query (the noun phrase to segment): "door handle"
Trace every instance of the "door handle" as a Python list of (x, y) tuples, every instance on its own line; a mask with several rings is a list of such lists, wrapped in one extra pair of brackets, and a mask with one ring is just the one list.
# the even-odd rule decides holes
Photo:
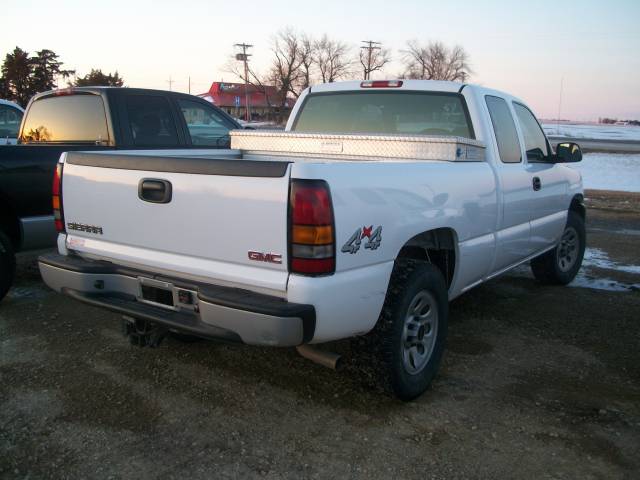
[(540, 178), (538, 177), (533, 177), (532, 182), (533, 189), (534, 191), (538, 191), (542, 188), (542, 184)]
[(138, 191), (138, 195), (141, 200), (153, 203), (169, 203), (172, 198), (172, 186), (170, 182), (166, 180), (156, 179), (143, 179), (139, 181)]

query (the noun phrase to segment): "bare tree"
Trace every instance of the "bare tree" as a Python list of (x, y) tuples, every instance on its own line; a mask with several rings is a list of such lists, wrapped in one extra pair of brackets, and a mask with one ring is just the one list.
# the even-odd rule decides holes
[(320, 39), (315, 42), (315, 62), (319, 71), (320, 79), (323, 83), (329, 83), (346, 77), (350, 74), (352, 67), (352, 62), (349, 57), (350, 48), (347, 44), (338, 40), (332, 40), (325, 34)]
[(423, 45), (414, 40), (407, 43), (407, 50), (403, 51), (404, 55), (405, 70), (403, 75), (405, 78), (416, 79), (462, 81), (463, 82), (467, 80), (472, 72), (469, 62), (469, 57), (467, 53), (462, 47), (457, 45), (451, 48), (448, 48), (440, 42), (433, 42)]
[(303, 33), (300, 39), (300, 46), (298, 50), (298, 57), (300, 70), (297, 81), (294, 86), (294, 95), (298, 98), (302, 91), (312, 85), (315, 69), (316, 46), (314, 40), (309, 36)]
[(361, 47), (359, 54), (359, 61), (363, 69), (363, 78), (366, 80), (370, 79), (370, 76), (372, 72), (381, 70), (385, 65), (391, 61), (390, 51), (382, 47), (374, 46), (380, 42), (366, 41), (362, 41), (368, 45)]

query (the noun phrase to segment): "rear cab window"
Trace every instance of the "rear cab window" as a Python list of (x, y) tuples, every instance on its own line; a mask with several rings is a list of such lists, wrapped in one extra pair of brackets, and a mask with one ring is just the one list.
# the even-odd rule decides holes
[(142, 95), (132, 94), (125, 97), (125, 105), (128, 121), (129, 132), (133, 140), (133, 144), (137, 146), (174, 146), (179, 144), (178, 136), (176, 126), (171, 112), (171, 108), (168, 100), (162, 96), (152, 95)]
[(100, 95), (75, 93), (71, 95), (50, 96), (38, 99), (32, 103), (26, 115), (20, 139), (21, 143), (63, 143), (68, 142), (98, 144), (96, 145), (107, 144), (110, 140), (103, 100)]
[(291, 131), (321, 133), (353, 133), (439, 135), (475, 138), (464, 98), (459, 93), (433, 92), (398, 92), (375, 91), (363, 92), (337, 92), (310, 94), (305, 99)]
[(496, 139), (500, 158), (503, 163), (519, 163), (522, 161), (521, 148), (516, 129), (514, 120), (507, 102), (503, 98), (487, 95), (485, 101), (488, 108)]

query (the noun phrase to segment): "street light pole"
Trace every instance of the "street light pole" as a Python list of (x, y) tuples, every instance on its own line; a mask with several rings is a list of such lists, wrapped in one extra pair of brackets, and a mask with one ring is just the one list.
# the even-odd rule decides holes
[(242, 53), (236, 54), (236, 60), (241, 60), (244, 64), (245, 95), (245, 118), (248, 123), (251, 117), (250, 116), (249, 95), (248, 90), (248, 57), (252, 55), (247, 53), (247, 49), (253, 47), (253, 45), (242, 43), (233, 45), (242, 49)]

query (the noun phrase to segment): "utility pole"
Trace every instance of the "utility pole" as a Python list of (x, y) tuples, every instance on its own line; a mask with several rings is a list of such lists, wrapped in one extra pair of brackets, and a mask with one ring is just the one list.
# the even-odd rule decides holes
[(236, 60), (243, 61), (244, 65), (245, 94), (245, 118), (248, 123), (251, 117), (250, 116), (249, 95), (248, 90), (248, 62), (250, 54), (247, 53), (247, 49), (253, 47), (253, 45), (243, 43), (239, 43), (234, 45), (234, 46), (242, 49), (242, 53), (236, 53)]
[(188, 80), (188, 93), (191, 94), (191, 79), (189, 75)]
[(381, 45), (381, 42), (378, 42), (370, 40), (360, 41), (366, 45), (360, 48), (367, 50), (367, 64), (365, 68), (364, 80), (369, 80), (370, 75), (371, 71), (372, 55), (374, 50), (379, 50), (382, 48), (377, 45)]
[(558, 112), (556, 124), (557, 130), (557, 134), (559, 134), (559, 128), (561, 112), (562, 99), (563, 89), (563, 83), (564, 77), (561, 77), (560, 88), (559, 101), (558, 108)]
[(172, 91), (172, 86), (174, 82), (173, 81), (171, 77), (171, 74), (169, 78), (167, 81), (167, 82), (169, 85), (169, 90)]

